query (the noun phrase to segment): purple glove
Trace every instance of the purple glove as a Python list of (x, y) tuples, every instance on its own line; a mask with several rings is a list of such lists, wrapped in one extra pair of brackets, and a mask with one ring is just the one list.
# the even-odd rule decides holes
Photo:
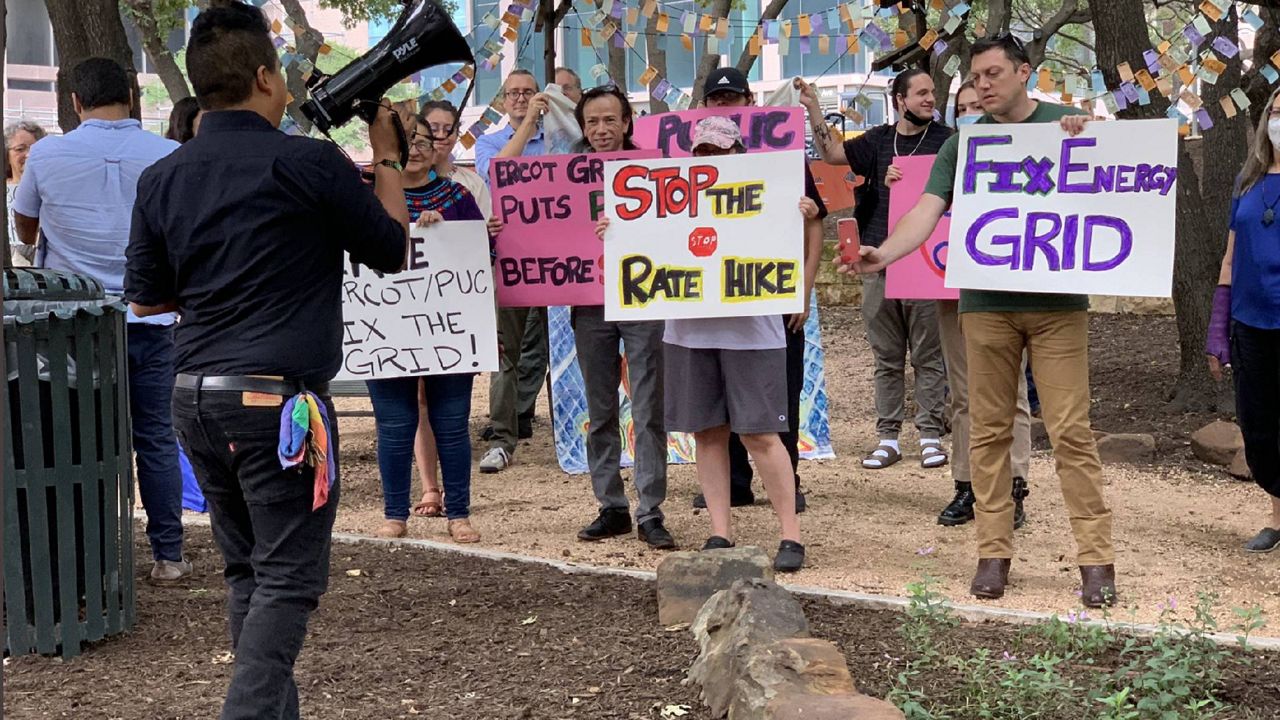
[(1211, 317), (1208, 328), (1205, 353), (1216, 358), (1224, 367), (1230, 364), (1229, 333), (1231, 297), (1231, 285), (1218, 285), (1215, 291), (1213, 299)]

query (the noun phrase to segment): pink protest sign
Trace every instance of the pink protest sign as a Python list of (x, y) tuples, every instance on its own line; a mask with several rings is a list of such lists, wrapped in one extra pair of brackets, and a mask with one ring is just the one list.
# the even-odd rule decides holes
[(653, 149), (620, 152), (493, 159), (489, 172), (494, 214), (505, 226), (496, 241), (495, 277), (498, 302), (503, 307), (536, 307), (556, 305), (602, 305), (604, 301), (602, 267), (603, 247), (594, 230), (603, 204), (603, 165), (606, 160), (661, 158)]
[(803, 107), (745, 107), (740, 108), (700, 109), (658, 114), (636, 118), (634, 135), (637, 145), (647, 148), (657, 148), (666, 158), (690, 157), (690, 142), (694, 126), (701, 119), (714, 116), (729, 116), (739, 124), (748, 151), (762, 150), (773, 151), (805, 149), (804, 116)]
[[(956, 300), (959, 296), (959, 290), (944, 287), (951, 213), (947, 213), (939, 222), (926, 242), (916, 251), (889, 266), (886, 273), (885, 298), (896, 299), (939, 300)], [(893, 163), (902, 169), (903, 177), (891, 188), (888, 223), (891, 231), (905, 214), (912, 208), (923, 193), (935, 159), (934, 155), (894, 157)]]

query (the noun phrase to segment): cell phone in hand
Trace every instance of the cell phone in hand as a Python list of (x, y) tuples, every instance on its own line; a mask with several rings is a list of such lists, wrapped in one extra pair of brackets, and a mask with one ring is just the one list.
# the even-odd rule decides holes
[(841, 259), (846, 264), (850, 264), (860, 258), (860, 238), (857, 220), (852, 218), (846, 218), (837, 221), (837, 235)]

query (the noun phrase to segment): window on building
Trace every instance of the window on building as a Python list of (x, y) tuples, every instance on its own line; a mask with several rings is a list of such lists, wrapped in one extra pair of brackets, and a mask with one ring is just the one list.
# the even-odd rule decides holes
[[(814, 15), (827, 12), (843, 3), (838, 0), (790, 0), (778, 20), (793, 20), (793, 30), (787, 55), (782, 57), (784, 77), (861, 73), (867, 71), (866, 50), (860, 46), (857, 52), (848, 53), (842, 57), (838, 56), (834, 36), (827, 55), (819, 53), (817, 37), (810, 38), (806, 49), (804, 38), (798, 38), (794, 21), (802, 14)], [(832, 29), (824, 26), (820, 34), (835, 35)]]
[(51, 24), (44, 2), (40, 0), (6, 0), (7, 9), (6, 24), (6, 62), (14, 64), (50, 66), (55, 64), (54, 48)]

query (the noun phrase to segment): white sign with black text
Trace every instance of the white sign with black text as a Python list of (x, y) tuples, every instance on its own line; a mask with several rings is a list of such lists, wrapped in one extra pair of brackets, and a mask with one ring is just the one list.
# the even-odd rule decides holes
[(492, 270), (487, 229), (482, 221), (457, 221), (413, 228), (408, 268), (399, 273), (385, 275), (346, 260), (343, 282), (344, 360), (336, 380), (349, 381), (498, 370), (497, 333)]

